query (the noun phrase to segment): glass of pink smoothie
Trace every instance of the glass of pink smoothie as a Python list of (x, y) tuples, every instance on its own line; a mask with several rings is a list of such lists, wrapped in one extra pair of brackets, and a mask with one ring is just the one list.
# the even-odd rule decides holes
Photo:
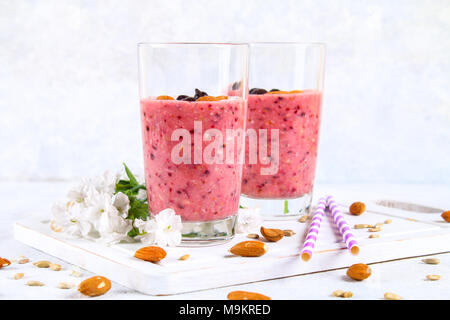
[(266, 219), (277, 219), (296, 216), (309, 213), (311, 203), (315, 174), (321, 114), (325, 52), (325, 45), (316, 43), (251, 43), (250, 67), (246, 153), (242, 185), (241, 205), (248, 207), (259, 207)]
[[(140, 103), (145, 175), (150, 214), (155, 215), (167, 208), (171, 208), (181, 217), (183, 224), (183, 244), (192, 245), (213, 244), (229, 240), (234, 236), (236, 219), (239, 204), (245, 148), (244, 149), (248, 88), (247, 84), (248, 70), (248, 45), (233, 43), (141, 43), (138, 48), (139, 56)], [(228, 95), (233, 83), (240, 83), (232, 95)]]

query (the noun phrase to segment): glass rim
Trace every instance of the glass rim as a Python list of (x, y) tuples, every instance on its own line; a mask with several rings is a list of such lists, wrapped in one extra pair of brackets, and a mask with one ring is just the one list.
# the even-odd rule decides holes
[(137, 45), (138, 47), (145, 46), (174, 46), (179, 45), (194, 46), (196, 45), (201, 46), (205, 45), (224, 46), (249, 46), (249, 43), (245, 42), (138, 42)]
[(249, 44), (250, 46), (255, 45), (306, 45), (319, 46), (326, 47), (326, 43), (324, 42), (317, 42), (291, 41), (281, 42), (273, 41), (269, 41), (267, 42), (264, 41), (260, 42), (249, 42)]

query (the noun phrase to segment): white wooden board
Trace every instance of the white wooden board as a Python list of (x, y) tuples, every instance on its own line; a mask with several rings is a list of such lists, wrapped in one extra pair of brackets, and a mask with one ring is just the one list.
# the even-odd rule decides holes
[[(48, 220), (35, 218), (15, 223), (15, 235), (16, 239), (35, 248), (95, 273), (105, 276), (118, 283), (146, 294), (157, 295), (168, 295), (291, 276), (346, 267), (357, 262), (371, 263), (450, 251), (450, 224), (443, 223), (438, 213), (413, 212), (379, 206), (373, 201), (366, 201), (368, 211), (359, 217), (349, 215), (345, 216), (350, 225), (361, 223), (374, 224), (392, 218), (392, 223), (384, 226), (379, 238), (373, 239), (368, 238), (371, 233), (364, 229), (352, 230), (360, 243), (361, 253), (357, 256), (352, 256), (345, 247), (330, 218), (324, 220), (319, 236), (319, 241), (312, 259), (308, 262), (304, 262), (298, 257), (310, 222), (301, 224), (295, 220), (281, 221), (266, 221), (263, 226), (271, 228), (292, 229), (297, 233), (294, 237), (286, 237), (276, 243), (267, 243), (270, 249), (266, 255), (256, 258), (245, 258), (233, 256), (227, 252), (234, 244), (247, 239), (245, 235), (239, 234), (230, 242), (221, 245), (199, 248), (189, 248), (185, 247), (167, 248), (167, 258), (156, 264), (141, 261), (133, 257), (135, 251), (143, 245), (137, 243), (131, 244), (119, 244), (108, 247), (98, 243), (83, 239), (69, 240), (60, 235), (50, 231)], [(184, 254), (190, 254), (190, 259), (183, 261), (177, 259)], [(344, 202), (343, 210), (346, 211), (349, 203)]]

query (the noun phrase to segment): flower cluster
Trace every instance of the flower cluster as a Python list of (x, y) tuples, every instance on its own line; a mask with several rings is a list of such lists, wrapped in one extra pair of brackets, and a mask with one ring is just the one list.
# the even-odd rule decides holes
[(51, 229), (56, 232), (60, 232), (72, 237), (84, 238), (98, 241), (109, 244), (117, 243), (123, 241), (127, 242), (139, 240), (146, 244), (151, 244), (175, 246), (181, 242), (181, 218), (171, 209), (164, 210), (153, 218), (149, 218), (145, 187), (131, 172), (125, 165), (126, 179), (120, 174), (113, 174), (106, 172), (101, 176), (95, 178), (83, 179), (80, 184), (71, 189), (67, 195), (67, 201), (54, 203), (52, 210)]

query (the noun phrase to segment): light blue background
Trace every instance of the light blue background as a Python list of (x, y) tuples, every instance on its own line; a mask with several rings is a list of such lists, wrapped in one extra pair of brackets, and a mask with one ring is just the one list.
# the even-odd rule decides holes
[(101, 173), (107, 168), (117, 169), (123, 160), (136, 171), (141, 170), (142, 164), (137, 78), (136, 43), (142, 41), (323, 41), (328, 47), (323, 118), (317, 177), (319, 182), (397, 182), (450, 183), (450, 4), (448, 0), (317, 1), (227, 0), (118, 1), (0, 0), (0, 179), (38, 180), (43, 179), (69, 179)]

